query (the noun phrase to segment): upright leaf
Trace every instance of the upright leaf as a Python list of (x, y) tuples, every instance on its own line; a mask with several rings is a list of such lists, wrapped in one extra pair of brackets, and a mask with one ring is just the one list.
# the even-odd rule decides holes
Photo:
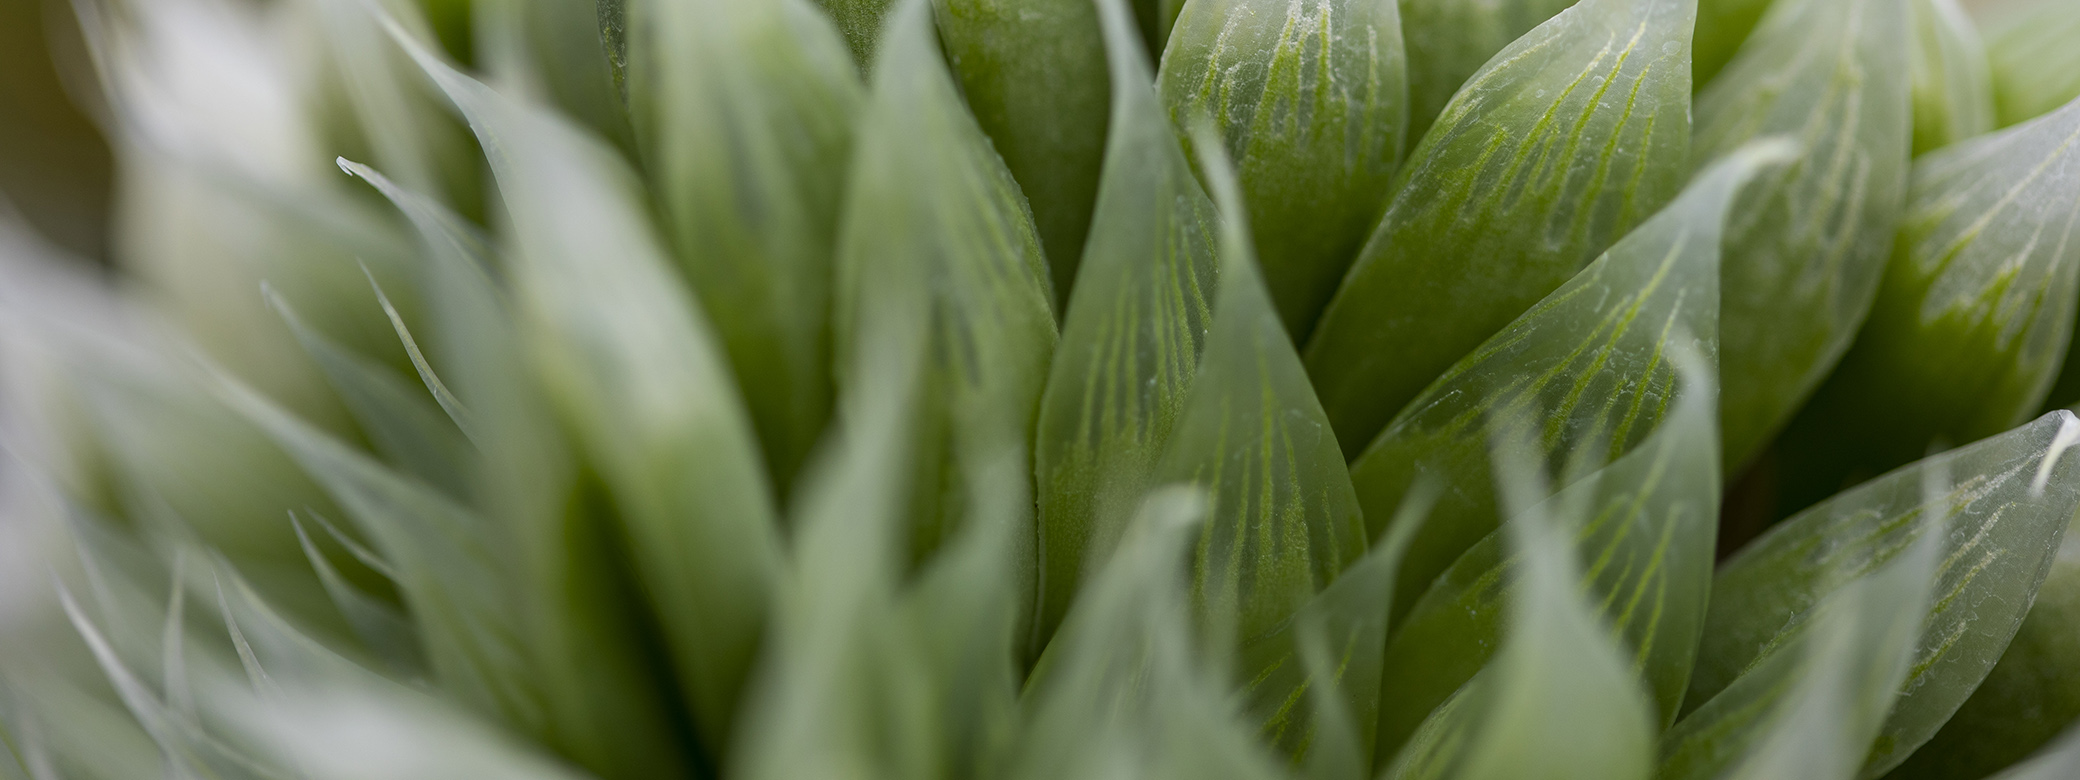
[(1736, 55), (1775, 0), (1699, 0), (1697, 33), (1694, 45), (1693, 76), (1695, 88), (1701, 89), (1710, 83)]
[(2016, 124), (2052, 111), (2080, 96), (2080, 50), (2070, 45), (2080, 31), (2080, 8), (2061, 0), (2036, 0), (2006, 4), (1988, 23), (1986, 34), (1987, 51), (1991, 62), (1998, 121), (2001, 127)]
[(2036, 412), (2057, 376), (2071, 338), (2080, 286), (2080, 100), (2063, 110), (1994, 136), (1946, 149), (1917, 161), (1906, 216), (1869, 319), (1842, 362), (1787, 429), (1779, 455), (1784, 506), (1796, 508), (1870, 476), (1911, 461), (1938, 444), (1970, 442), (2018, 426)]
[(1886, 564), (1924, 534), (1940, 534), (1939, 563), (1900, 694), (1864, 764), (1865, 778), (1885, 772), (1926, 741), (1978, 685), (2014, 635), (2050, 565), (2068, 521), (2080, 505), (2080, 461), (2066, 451), (2080, 441), (2080, 420), (2061, 410), (2003, 435), (1927, 459), (1835, 497), (1784, 522), (1727, 562), (1716, 575), (1696, 672), (1692, 677), (1686, 706), (1697, 708), (1677, 730), (1700, 745), (1675, 749), (1678, 754), (1723, 755), (1724, 733), (1746, 728), (1708, 724), (1719, 719), (1752, 717), (1756, 709), (1743, 704), (1776, 684), (1744, 681), (1803, 631), (1812, 608), (1847, 583)]
[(1498, 54), (1461, 91), (1411, 155), (1386, 213), (1324, 315), (1304, 353), (1308, 367), (1346, 455), (1355, 455), (1430, 381), (1561, 284), (1677, 194), (1688, 157), (1689, 43), (1696, 0), (1587, 0), (1546, 22)]
[(1036, 229), (1049, 262), (1057, 301), (1066, 301), (1072, 289), (1093, 217), (1105, 147), (1110, 96), (1105, 49), (1095, 3), (1091, 0), (935, 0), (941, 37), (949, 64), (960, 79), (968, 106), (1030, 202)]
[[(1715, 352), (1719, 242), (1722, 226), (1739, 187), (1765, 165), (1783, 161), (1792, 151), (1783, 144), (1750, 146), (1701, 179), (1680, 198), (1440, 378), (1396, 419), (1352, 465), (1352, 479), (1372, 533), (1378, 536), (1388, 515), (1420, 480), (1427, 478), (1447, 487), (1404, 560), (1397, 583), (1395, 615), (1402, 615), (1460, 555), (1496, 528), (1501, 518), (1487, 460), (1492, 431), (1522, 426), (1537, 433), (1537, 456), (1550, 471), (1572, 479), (1608, 463), (1646, 439), (1689, 386), (1681, 382), (1667, 351), (1671, 339), (1699, 339), (1698, 352), (1707, 357)], [(1418, 719), (1435, 700), (1414, 713)]]
[(1769, 174), (1741, 197), (1726, 236), (1721, 337), (1723, 466), (1737, 472), (1778, 432), (1848, 347), (1871, 304), (1906, 193), (1910, 131), (1910, 34), (1907, 0), (1779, 0), (1731, 64), (1698, 95), (1695, 158), (1701, 165), (1761, 135), (1791, 134), (1806, 152), (1790, 165)]
[(1496, 55), (1522, 36), (1573, 5), (1577, 0), (1501, 0), (1497, 2), (1466, 2), (1462, 0), (1400, 0), (1399, 14), (1407, 42), (1409, 99), (1408, 108), (1408, 145), (1419, 141), (1462, 87)]
[(1914, 46), (1912, 53), (1912, 78), (1913, 154), (1920, 154), (1991, 131), (1995, 126), (1993, 88), (1987, 54), (1977, 28), (1955, 0), (1913, 0)]
[(518, 295), (527, 354), (613, 498), (647, 595), (660, 620), (695, 725), (711, 750), (724, 746), (738, 694), (750, 667), (780, 553), (775, 510), (754, 436), (724, 361), (695, 302), (670, 270), (668, 257), (652, 232), (635, 178), (610, 148), (553, 114), (490, 90), (414, 45), (412, 55), (471, 121), (497, 177), (516, 248), (510, 270)]
[(860, 89), (840, 38), (803, 0), (635, 0), (630, 3), (630, 99), (644, 156), (678, 260), (725, 351), (760, 439), (768, 471), (782, 497), (823, 428), (830, 406), (830, 266)]
[(1287, 332), (1302, 344), (1382, 210), (1403, 148), (1408, 103), (1399, 15), (1393, 0), (1192, 0), (1182, 9), (1162, 61), (1158, 85), (1173, 121), (1182, 131), (1201, 114), (1215, 119), (1228, 156), (1235, 161), (1266, 284)]
[(1195, 371), (1212, 314), (1217, 272), (1214, 207), (1192, 172), (1152, 88), (1153, 79), (1122, 0), (1099, 2), (1112, 75), (1112, 106), (1105, 167), (1082, 268), (1064, 317), (1061, 340), (1042, 399), (1036, 446), (1041, 556), (1038, 638), (1044, 639), (1062, 619), (1086, 567), (1109, 554), (1147, 487)]
[(876, 60), (879, 37), (885, 28), (885, 17), (896, 4), (896, 0), (815, 0), (836, 24), (850, 48), (854, 62), (862, 72), (868, 71)]
[(475, 4), (478, 62), (504, 84), (555, 107), (563, 115), (594, 132), (621, 152), (633, 155), (636, 148), (628, 114), (625, 78), (626, 51), (612, 31), (621, 3), (610, 0), (497, 0)]

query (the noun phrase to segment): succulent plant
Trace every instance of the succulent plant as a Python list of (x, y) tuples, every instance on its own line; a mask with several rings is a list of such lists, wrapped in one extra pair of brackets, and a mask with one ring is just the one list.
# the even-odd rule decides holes
[(1998, 778), (2080, 777), (2080, 417), (2080, 360), (2071, 360), (2080, 285), (2080, 4), (2059, 0), (1483, 0), (73, 0), (89, 91), (118, 172), (107, 270), (57, 250), (9, 208), (0, 219), (0, 778), (994, 779)]

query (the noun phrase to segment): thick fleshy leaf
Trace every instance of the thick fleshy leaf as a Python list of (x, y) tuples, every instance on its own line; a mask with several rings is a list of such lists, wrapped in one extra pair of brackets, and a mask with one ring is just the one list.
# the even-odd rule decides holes
[[(1217, 149), (1202, 149), (1202, 167), (1222, 217), (1219, 252), (1221, 282), (1198, 367), (1153, 476), (1159, 482), (1190, 482), (1204, 489), (1213, 504), (1195, 553), (1194, 594), (1212, 621), (1233, 621), (1236, 641), (1248, 641), (1272, 630), (1364, 553), (1368, 534), (1341, 453), (1260, 276), (1235, 172)], [(1213, 129), (1201, 125), (1200, 144), (1216, 143)]]
[(611, 495), (646, 592), (658, 616), (696, 726), (709, 747), (723, 746), (737, 698), (750, 666), (780, 555), (777, 520), (756, 441), (721, 353), (696, 304), (670, 269), (668, 256), (653, 235), (635, 178), (610, 148), (554, 115), (493, 91), (414, 46), (412, 54), (469, 119), (486, 151), (507, 209), (516, 250), (510, 258), (527, 353)]
[[(1046, 267), (1029, 214), (1014, 182), (967, 111), (935, 45), (929, 8), (909, 0), (892, 13), (859, 135), (858, 166), (853, 170), (839, 240), (837, 333), (845, 368), (839, 372), (839, 387), (849, 388), (862, 363), (854, 351), (878, 318), (910, 315), (882, 310), (892, 306), (923, 306), (932, 313), (926, 345), (925, 408), (918, 411), (913, 495), (907, 507), (909, 561), (924, 561), (962, 527), (980, 467), (1004, 451), (1027, 452), (1056, 335)], [(1030, 561), (1019, 564), (1020, 587), (1030, 590), (1033, 581)], [(1030, 536), (1031, 517), (1028, 511), (1015, 519), (1019, 536)], [(922, 292), (914, 302), (906, 291)]]
[(1112, 74), (1112, 106), (1105, 167), (1089, 241), (1063, 321), (1061, 340), (1042, 399), (1036, 446), (1041, 555), (1038, 639), (1044, 640), (1060, 622), (1086, 569), (1109, 554), (1145, 492), (1197, 367), (1199, 353), (1211, 323), (1217, 276), (1215, 209), (1196, 178), (1160, 105), (1123, 0), (1099, 2)]
[(1408, 117), (1408, 145), (1418, 142), (1456, 94), (1496, 54), (1555, 15), (1576, 4), (1576, 0), (1501, 0), (1497, 2), (1466, 2), (1462, 0), (1401, 0), (1398, 5), (1407, 43)]
[(1407, 109), (1406, 64), (1397, 9), (1394, 0), (1194, 0), (1183, 7), (1162, 61), (1158, 86), (1173, 121), (1182, 131), (1203, 115), (1216, 121), (1227, 156), (1235, 161), (1265, 283), (1288, 333), (1302, 344), (1383, 209), (1403, 147)]
[(1695, 0), (1587, 0), (1546, 22), (1499, 53), (1464, 87), (1412, 153), (1385, 215), (1317, 326), (1304, 356), (1344, 452), (1354, 456), (1426, 385), (1569, 278), (1677, 194), (1689, 154), (1689, 44)]
[[(1940, 563), (1899, 700), (1878, 735), (1863, 774), (1871, 777), (1892, 767), (1936, 732), (1992, 668), (2019, 626), (2049, 568), (2069, 519), (2080, 506), (2080, 460), (2067, 451), (2080, 441), (2080, 419), (2060, 410), (1998, 437), (1930, 458), (1844, 493), (1783, 522), (1727, 562), (1715, 577), (1703, 642), (1685, 706), (1717, 709), (1706, 721), (1752, 712), (1752, 707), (1709, 703), (1722, 696), (1754, 697), (1760, 692), (1733, 693), (1746, 675), (1802, 631), (1802, 616), (1846, 583), (1885, 564), (1926, 533), (1940, 534)], [(1677, 726), (1704, 741), (1704, 747), (1683, 749), (1717, 755), (1722, 725)]]
[(1723, 466), (1737, 472), (1776, 434), (1849, 346), (1874, 297), (1906, 193), (1910, 134), (1910, 27), (1907, 0), (1779, 0), (1733, 62), (1698, 95), (1695, 152), (1699, 166), (1761, 135), (1792, 134), (1806, 152), (1790, 165), (1767, 175), (1741, 197), (1724, 243), (1721, 338)]
[(1920, 154), (1991, 131), (1995, 126), (1993, 88), (1987, 56), (1977, 28), (1955, 0), (1913, 0), (1914, 42), (1912, 65), (1913, 154)]
[(1841, 363), (1787, 429), (1777, 455), (1782, 506), (1795, 509), (1869, 477), (1914, 460), (1939, 444), (1970, 442), (2008, 430), (2034, 415), (2057, 377), (2070, 343), (2080, 286), (2080, 100), (2065, 109), (1996, 135), (1952, 147), (1917, 161), (1905, 217), (1869, 319)]
[(1697, 33), (1694, 43), (1693, 76), (1695, 88), (1702, 89), (1725, 68), (1753, 32), (1774, 0), (1699, 0)]
[[(1584, 522), (1566, 516), (1588, 507), (1556, 501), (1529, 509), (1507, 528), (1512, 555), (1521, 562), (1518, 578), (1511, 585), (1510, 627), (1492, 664), (1426, 721), (1382, 775), (1392, 780), (1440, 778), (1494, 780), (1529, 777), (1625, 780), (1645, 780), (1651, 772), (1655, 728), (1651, 704), (1630, 662), (1577, 584), (1584, 579), (1567, 533), (1554, 525)], [(1514, 501), (1529, 502), (1542, 492), (1529, 468), (1535, 462), (1504, 459), (1497, 466)], [(1524, 442), (1503, 445), (1521, 453)], [(1382, 742), (1382, 759), (1390, 754)]]
[(1542, 434), (1534, 442), (1545, 467), (1564, 478), (1581, 477), (1646, 440), (1683, 392), (1666, 349), (1671, 338), (1699, 339), (1698, 352), (1707, 358), (1715, 352), (1720, 233), (1738, 188), (1765, 165), (1782, 162), (1793, 150), (1777, 142), (1748, 147), (1701, 179), (1678, 200), (1439, 379), (1402, 413), (1352, 465), (1352, 478), (1373, 536), (1418, 480), (1430, 479), (1447, 488), (1401, 566), (1394, 614), (1402, 615), (1461, 554), (1498, 527), (1500, 519), (1489, 463), (1490, 434), (1497, 429), (1526, 425)]
[(879, 38), (885, 27), (885, 17), (898, 0), (815, 0), (834, 22), (844, 38), (860, 71), (868, 71), (876, 59)]
[[(1686, 341), (1670, 344), (1679, 361), (1681, 392), (1667, 420), (1632, 452), (1568, 487), (1550, 500), (1558, 527), (1589, 567), (1572, 591), (1585, 594), (1627, 651), (1629, 668), (1650, 688), (1656, 731), (1672, 723), (1687, 683), (1704, 620), (1716, 527), (1719, 486), (1712, 379), (1695, 347)], [(1379, 741), (1385, 750), (1399, 746), (1438, 707), (1485, 668), (1501, 644), (1507, 600), (1523, 577), (1523, 554), (1510, 555), (1506, 527), (1488, 535), (1439, 576), (1396, 629), (1386, 651), (1381, 683)]]
[(1111, 92), (1097, 6), (1092, 0), (935, 0), (941, 39), (969, 107), (1031, 204), (1036, 229), (1049, 262), (1057, 302), (1066, 301), (1072, 288), (1091, 224), (1104, 154)]
[(1940, 549), (1939, 534), (1929, 533), (1881, 568), (1847, 583), (1786, 627), (1786, 633), (1734, 683), (1676, 726), (1663, 740), (1663, 763), (1657, 775), (1661, 780), (1768, 780), (1787, 777), (1839, 780), (1855, 778), (1909, 674), (1919, 630), (1934, 592)]
[(2080, 49), (2069, 44), (2080, 34), (2080, 7), (2063, 0), (2038, 0), (2008, 4), (1988, 23), (1985, 36), (1992, 69), (1998, 122), (2003, 126), (2016, 124), (2052, 111), (2080, 96)]
[(783, 496), (827, 420), (830, 402), (830, 266), (860, 89), (841, 39), (804, 0), (631, 0), (630, 100), (644, 157), (676, 254), (730, 361), (779, 495)]

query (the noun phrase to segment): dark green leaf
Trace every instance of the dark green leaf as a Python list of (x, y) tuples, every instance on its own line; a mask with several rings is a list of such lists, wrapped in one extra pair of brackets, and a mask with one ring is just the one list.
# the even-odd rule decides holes
[(1511, 43), (1574, 4), (1577, 0), (1500, 0), (1496, 2), (1467, 2), (1463, 0), (1400, 0), (1400, 15), (1407, 42), (1409, 99), (1408, 108), (1408, 144), (1418, 142), (1464, 84), (1492, 58)]

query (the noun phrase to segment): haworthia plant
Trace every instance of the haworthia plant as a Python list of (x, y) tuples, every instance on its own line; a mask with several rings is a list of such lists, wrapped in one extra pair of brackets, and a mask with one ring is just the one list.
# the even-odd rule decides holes
[(1789, 133), (1803, 144), (1807, 153), (1794, 164), (1767, 175), (1741, 198), (1726, 237), (1722, 313), (1722, 426), (1726, 468), (1739, 471), (1775, 435), (1849, 346), (1874, 297), (1906, 192), (1910, 133), (1909, 23), (1906, 0), (1783, 0), (1775, 4), (1733, 63), (1698, 95), (1696, 158), (1702, 164), (1761, 135)]
[(839, 36), (801, 0), (631, 0), (627, 5), (635, 35), (629, 41), (629, 99), (643, 156), (664, 208), (664, 223), (679, 262), (726, 353), (761, 442), (767, 469), (783, 496), (826, 422), (830, 401), (830, 261), (860, 88)]
[(1503, 0), (1499, 2), (1471, 3), (1458, 0), (1400, 0), (1401, 25), (1407, 39), (1409, 98), (1409, 145), (1419, 141), (1457, 93), (1489, 60), (1512, 42), (1574, 4), (1577, 0)]
[(1567, 10), (1511, 44), (1470, 80), (1411, 154), (1384, 216), (1318, 325), (1305, 351), (1308, 367), (1344, 451), (1354, 456), (1425, 385), (1666, 203), (1680, 187), (1688, 146), (1689, 71), (1685, 68), (1695, 0), (1590, 0)]
[(1192, 380), (1211, 319), (1218, 275), (1214, 206), (1198, 182), (1153, 91), (1153, 78), (1120, 0), (1100, 3), (1112, 75), (1112, 104), (1106, 163), (1087, 249), (1063, 319), (1061, 339), (1040, 406), (1035, 452), (1040, 526), (1040, 637), (1050, 633), (1066, 610), (1086, 566), (1108, 553), (1147, 487)]
[[(1975, 140), (1916, 161), (1906, 216), (1868, 322), (1838, 368), (1789, 427), (1779, 456), (1783, 502), (1794, 508), (1919, 457), (1931, 447), (1973, 441), (2012, 428), (2034, 415), (2050, 388), (2070, 341), (2080, 288), (2080, 100), (2063, 110), (1996, 135)], [(1901, 385), (1927, 388), (1908, 397), (1895, 392)]]
[(949, 64), (960, 79), (967, 104), (1031, 204), (1036, 230), (1049, 261), (1057, 302), (1065, 300), (1074, 281), (1089, 230), (1104, 155), (1110, 90), (1103, 40), (1093, 0), (936, 0), (940, 32)]
[(1998, 122), (2003, 126), (2016, 124), (2049, 112), (2080, 96), (2080, 53), (2067, 44), (2080, 32), (2080, 8), (2059, 0), (2014, 0), (1995, 7), (1987, 23), (1986, 40), (1993, 76)]
[(1993, 85), (1987, 55), (1976, 26), (1954, 0), (1913, 0), (1914, 36), (1912, 66), (1913, 153), (1917, 155), (1990, 131), (1995, 127)]
[(1757, 170), (1789, 153), (1783, 145), (1764, 143), (1748, 149), (1702, 179), (1683, 196), (1462, 361), (1417, 398), (1352, 465), (1352, 478), (1372, 533), (1377, 534), (1405, 496), (1425, 478), (1456, 487), (1444, 493), (1416, 536), (1398, 579), (1395, 614), (1403, 614), (1458, 557), (1500, 525), (1488, 457), (1489, 439), (1495, 429), (1527, 424), (1540, 434), (1533, 441), (1545, 466), (1567, 478), (1578, 477), (1624, 454), (1649, 436), (1683, 393), (1668, 350), (1672, 339), (1694, 339), (1705, 360), (1714, 350), (1721, 226), (1740, 186)]
[(1693, 75), (1695, 86), (1701, 89), (1724, 69), (1752, 33), (1774, 0), (1699, 0), (1697, 33), (1694, 43)]
[(1752, 707), (1713, 703), (1716, 698), (1761, 696), (1745, 680), (1802, 631), (1803, 615), (1834, 590), (1889, 561), (1923, 535), (1938, 534), (1941, 541), (1931, 600), (1924, 614), (1901, 693), (1876, 738), (1861, 776), (1875, 776), (1894, 766), (1935, 733), (1991, 669), (2019, 625), (2048, 570), (2067, 523), (2080, 506), (2080, 463), (2069, 451), (2080, 439), (2080, 420), (2061, 410), (2001, 436), (1927, 459), (1845, 493), (1785, 521), (1725, 564), (1715, 579), (1702, 647), (1685, 706), (1697, 709), (1677, 729), (1687, 735), (1670, 743), (1701, 742), (1672, 750), (1685, 755), (1722, 755), (1716, 734), (1736, 729), (1710, 722), (1753, 712)]
[(1191, 0), (1181, 10), (1158, 75), (1163, 101), (1181, 130), (1201, 114), (1217, 121), (1223, 147), (1235, 162), (1265, 281), (1286, 330), (1302, 344), (1383, 208), (1402, 149), (1408, 106), (1401, 27), (1394, 0)]

